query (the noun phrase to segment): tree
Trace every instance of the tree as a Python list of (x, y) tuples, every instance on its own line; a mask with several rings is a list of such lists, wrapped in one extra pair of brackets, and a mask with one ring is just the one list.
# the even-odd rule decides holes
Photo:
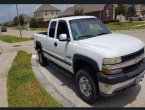
[(30, 27), (32, 28), (36, 28), (37, 26), (37, 22), (36, 18), (31, 18), (30, 23)]
[[(22, 25), (26, 24), (25, 23), (24, 17), (20, 15), (19, 18), (21, 26)], [(19, 21), (18, 23), (18, 17), (16, 15), (16, 18), (15, 16), (13, 20), (15, 25), (18, 25)]]
[(136, 15), (136, 11), (134, 3), (133, 5), (132, 3), (129, 7), (129, 16), (131, 17)]
[(124, 16), (127, 14), (128, 10), (128, 5), (126, 4), (118, 4), (118, 7), (116, 9), (116, 14), (119, 15), (120, 15), (120, 21), (121, 19), (121, 15), (125, 15)]
[(123, 14), (121, 15), (126, 15), (128, 11), (128, 5), (126, 4), (118, 4), (118, 7), (116, 8), (116, 12), (118, 15)]
[(83, 9), (75, 9), (74, 12), (75, 17), (76, 16), (83, 15)]

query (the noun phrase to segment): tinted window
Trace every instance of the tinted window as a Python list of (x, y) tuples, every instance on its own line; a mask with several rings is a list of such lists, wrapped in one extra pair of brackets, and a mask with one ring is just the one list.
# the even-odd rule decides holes
[(56, 21), (52, 22), (51, 22), (49, 34), (49, 37), (55, 38), (54, 37), (56, 25)]

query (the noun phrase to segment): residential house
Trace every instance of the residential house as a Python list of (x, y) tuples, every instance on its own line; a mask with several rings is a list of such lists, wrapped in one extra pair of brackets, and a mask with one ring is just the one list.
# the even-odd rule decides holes
[(136, 15), (145, 15), (145, 4), (136, 4), (135, 7), (136, 11)]
[(115, 20), (115, 5), (111, 4), (77, 4), (72, 7), (67, 8), (66, 10), (59, 14), (59, 17), (73, 16), (74, 15), (74, 11), (77, 9), (82, 9), (83, 11), (83, 15), (88, 15), (95, 16), (102, 20), (103, 21), (111, 21)]
[(37, 9), (36, 10), (34, 13), (34, 16), (35, 18), (40, 20), (41, 21), (48, 21), (53, 18), (57, 18), (59, 13), (60, 13), (60, 10), (53, 6), (48, 4), (44, 4), (42, 5)]

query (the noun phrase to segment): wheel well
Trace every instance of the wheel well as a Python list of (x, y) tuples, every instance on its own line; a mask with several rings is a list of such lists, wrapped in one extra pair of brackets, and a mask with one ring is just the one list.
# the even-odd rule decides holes
[(94, 68), (92, 64), (82, 60), (76, 60), (73, 65), (75, 65), (73, 67), (75, 75), (81, 68), (87, 67), (86, 68), (92, 69), (91, 70), (94, 72), (92, 73), (96, 73), (96, 69)]
[(36, 50), (41, 49), (42, 49), (41, 43), (37, 41), (36, 42)]

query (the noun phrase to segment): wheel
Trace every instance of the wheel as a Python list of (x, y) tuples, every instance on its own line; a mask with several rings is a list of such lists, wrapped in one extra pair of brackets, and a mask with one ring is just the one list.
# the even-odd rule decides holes
[(141, 18), (139, 18), (139, 21), (143, 21), (143, 19)]
[(41, 66), (46, 66), (47, 64), (47, 58), (45, 58), (42, 51), (40, 50), (38, 50), (38, 54), (39, 62)]
[(132, 22), (133, 21), (130, 17), (129, 21)]
[(97, 80), (97, 78), (95, 78), (91, 75), (92, 73), (91, 69), (85, 68), (82, 69), (77, 72), (76, 78), (76, 82), (77, 90), (81, 98), (86, 102), (90, 104), (94, 103), (99, 96), (99, 88)]

